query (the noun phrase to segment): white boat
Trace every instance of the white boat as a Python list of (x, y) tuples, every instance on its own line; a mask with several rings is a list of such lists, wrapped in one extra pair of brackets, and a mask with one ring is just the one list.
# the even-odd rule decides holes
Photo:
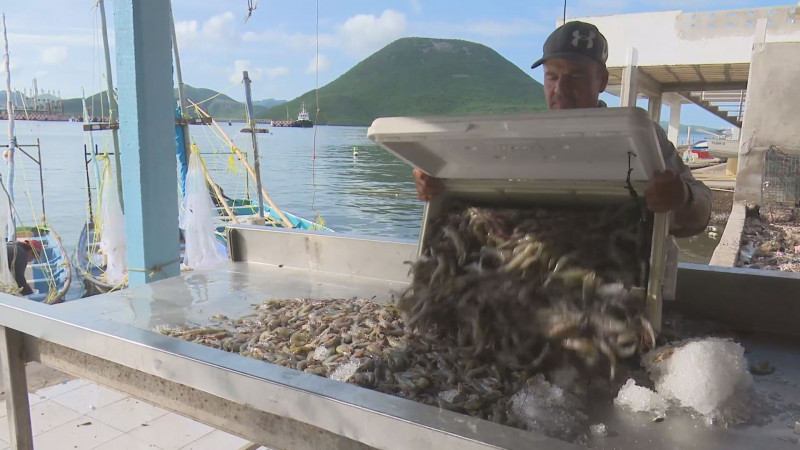
[(707, 149), (710, 156), (718, 158), (733, 158), (738, 157), (739, 151), (739, 139), (709, 139), (707, 142)]

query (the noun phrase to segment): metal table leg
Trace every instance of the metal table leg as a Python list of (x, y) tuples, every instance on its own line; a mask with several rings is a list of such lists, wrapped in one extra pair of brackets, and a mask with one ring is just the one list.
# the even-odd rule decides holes
[(27, 389), (22, 333), (5, 327), (0, 326), (0, 362), (2, 370), (2, 379), (7, 393), (6, 402), (11, 448), (21, 450), (33, 450), (33, 444), (31, 423)]

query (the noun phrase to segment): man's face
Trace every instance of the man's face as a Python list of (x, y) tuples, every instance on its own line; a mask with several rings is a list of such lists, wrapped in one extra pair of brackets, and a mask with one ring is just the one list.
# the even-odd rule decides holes
[(579, 61), (560, 59), (549, 59), (544, 64), (545, 79), (544, 86), (546, 99), (551, 110), (563, 109), (592, 108), (597, 106), (599, 94), (605, 90), (608, 80), (608, 72), (606, 68), (593, 61)]

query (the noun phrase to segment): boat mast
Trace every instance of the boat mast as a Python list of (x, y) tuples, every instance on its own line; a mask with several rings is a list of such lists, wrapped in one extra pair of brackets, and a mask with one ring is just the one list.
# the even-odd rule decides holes
[(183, 152), (184, 158), (180, 161), (181, 165), (181, 194), (184, 194), (185, 182), (188, 167), (189, 155), (190, 155), (189, 128), (188, 123), (184, 121), (188, 115), (184, 86), (181, 69), (177, 39), (174, 22), (174, 16), (172, 13), (171, 1), (169, 7), (171, 17), (170, 22), (172, 37), (172, 43), (178, 89), (178, 94), (180, 106), (181, 118), (180, 130), (183, 135)]
[(9, 203), (8, 241), (13, 243), (16, 239), (16, 221), (15, 212), (13, 207), (14, 193), (13, 183), (14, 179), (14, 153), (17, 146), (17, 141), (14, 132), (14, 115), (11, 92), (10, 58), (9, 54), (5, 15), (2, 14), (4, 46), (4, 68), (6, 72), (6, 88), (8, 124), (8, 131), (9, 143), (7, 156), (8, 176), (8, 186), (7, 190)]
[[(91, 132), (87, 132), (84, 134), (88, 135), (89, 149), (84, 153), (89, 153), (91, 156), (95, 177), (95, 185), (99, 187), (101, 183), (101, 175), (99, 165), (97, 161), (97, 155), (96, 146)], [(84, 89), (82, 87), (82, 108), (84, 120), (83, 121), (84, 125), (88, 125), (90, 121)], [(88, 163), (87, 165), (87, 172), (88, 170)]]
[(252, 104), (250, 80), (247, 71), (243, 71), (243, 79), (245, 87), (245, 94), (247, 118), (250, 129), (254, 159), (254, 166), (256, 186), (258, 198), (258, 214), (260, 218), (264, 218), (264, 213), (260, 165), (260, 161), (256, 130), (256, 124), (253, 112), (253, 108)]
[(122, 188), (122, 180), (121, 163), (119, 147), (119, 143), (118, 128), (113, 126), (115, 122), (114, 112), (115, 112), (112, 101), (115, 102), (111, 66), (104, 2), (103, 0), (97, 0), (101, 18), (101, 23), (106, 69), (107, 95), (109, 110), (109, 126), (111, 127), (114, 149), (114, 159), (116, 175), (116, 183), (121, 207), (124, 213), (124, 204)]

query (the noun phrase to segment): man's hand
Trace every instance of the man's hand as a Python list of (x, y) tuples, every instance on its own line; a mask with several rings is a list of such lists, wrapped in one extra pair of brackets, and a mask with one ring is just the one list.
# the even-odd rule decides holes
[(425, 201), (429, 201), (431, 197), (442, 192), (443, 186), (441, 179), (433, 177), (415, 168), (413, 171), (414, 178), (419, 200)]
[(689, 198), (689, 187), (682, 179), (679, 174), (669, 169), (662, 172), (656, 172), (653, 177), (651, 186), (645, 192), (645, 196), (647, 208), (654, 212), (663, 212), (674, 211), (680, 208), (686, 204)]

